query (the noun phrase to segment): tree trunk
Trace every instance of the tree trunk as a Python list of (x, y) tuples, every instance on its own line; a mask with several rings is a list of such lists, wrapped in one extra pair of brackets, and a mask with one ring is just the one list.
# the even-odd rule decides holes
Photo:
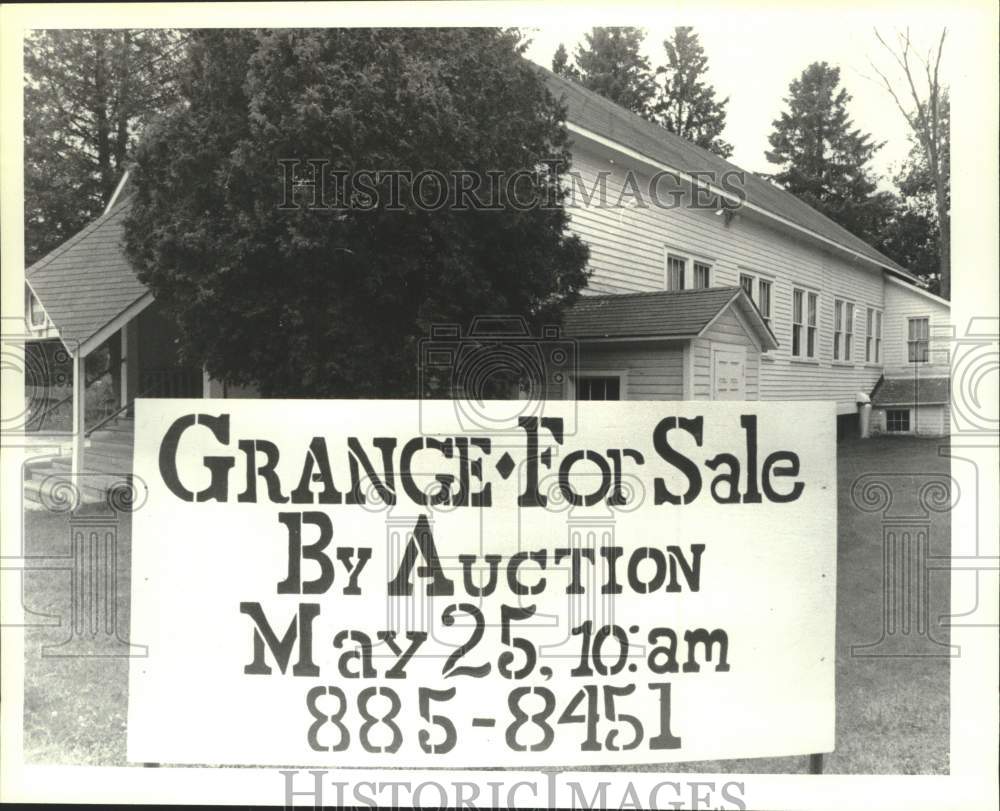
[(939, 175), (937, 182), (937, 208), (939, 233), (938, 237), (940, 277), (940, 296), (950, 301), (950, 216), (946, 206), (943, 180)]
[(129, 134), (128, 128), (131, 104), (130, 93), (130, 74), (131, 62), (130, 58), (131, 40), (131, 32), (125, 29), (122, 33), (122, 40), (120, 44), (121, 56), (119, 63), (119, 74), (117, 78), (116, 133), (114, 148), (115, 170), (120, 177), (127, 159)]
[(96, 133), (97, 159), (102, 201), (105, 205), (110, 200), (116, 184), (111, 159), (110, 121), (108, 115), (109, 83), (106, 54), (106, 33), (98, 30), (95, 35), (94, 111), (97, 131)]

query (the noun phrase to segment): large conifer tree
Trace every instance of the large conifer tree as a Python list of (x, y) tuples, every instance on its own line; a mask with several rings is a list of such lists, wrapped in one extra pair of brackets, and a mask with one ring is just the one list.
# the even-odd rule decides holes
[(705, 81), (708, 59), (697, 35), (690, 26), (675, 27), (673, 36), (663, 42), (667, 62), (655, 71), (660, 80), (654, 111), (656, 121), (668, 130), (724, 157), (732, 155), (732, 146), (721, 138), (725, 123), (728, 98), (717, 100), (715, 89)]
[(789, 108), (774, 122), (774, 130), (769, 137), (771, 149), (766, 152), (767, 160), (782, 167), (773, 177), (779, 184), (861, 238), (875, 245), (886, 220), (893, 210), (891, 193), (877, 192), (877, 182), (870, 166), (871, 159), (882, 145), (854, 125), (847, 110), (851, 97), (841, 85), (839, 68), (821, 62), (811, 64), (791, 84), (785, 101)]

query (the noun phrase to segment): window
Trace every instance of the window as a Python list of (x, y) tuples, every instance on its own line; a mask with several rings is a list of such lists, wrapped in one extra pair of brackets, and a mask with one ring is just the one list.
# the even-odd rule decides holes
[(759, 295), (758, 308), (766, 325), (770, 327), (771, 317), (771, 302), (772, 282), (761, 279), (758, 282), (758, 291)]
[(842, 322), (843, 314), (843, 302), (837, 298), (834, 303), (834, 332), (833, 355), (834, 360), (840, 359), (840, 350), (843, 331), (843, 326)]
[(924, 363), (928, 361), (929, 338), (929, 318), (925, 317), (908, 318), (908, 361), (916, 363)]
[(710, 288), (710, 266), (702, 262), (695, 261), (693, 264), (694, 280), (694, 288), (699, 289)]
[(803, 304), (804, 292), (797, 289), (793, 291), (793, 314), (792, 337), (792, 355), (796, 357), (801, 356), (801, 337), (803, 326)]
[(621, 381), (619, 376), (589, 376), (587, 377), (578, 377), (576, 381), (576, 400), (621, 400)]
[(686, 261), (684, 258), (670, 254), (667, 254), (667, 269), (666, 290), (681, 290), (685, 289), (685, 277)]
[[(814, 358), (816, 353), (816, 332), (818, 301), (818, 294), (794, 288), (793, 296), (792, 356), (803, 357)], [(805, 335), (805, 341), (803, 346), (803, 331)]]
[(865, 359), (866, 363), (880, 363), (881, 328), (882, 312), (868, 307), (866, 312), (865, 347)]
[(905, 433), (910, 431), (910, 411), (907, 409), (886, 410), (886, 428), (887, 432)]
[[(770, 327), (771, 315), (771, 304), (772, 282), (759, 277), (754, 274), (741, 272), (739, 278), (740, 286), (757, 306), (765, 323)], [(756, 282), (758, 296), (754, 297), (754, 288)]]
[(835, 299), (834, 306), (834, 329), (833, 360), (851, 361), (852, 354), (854, 311), (854, 304), (840, 299)]
[(844, 349), (844, 360), (849, 362), (852, 358), (852, 348), (854, 337), (854, 304), (850, 302), (845, 302), (845, 319), (844, 330), (845, 334)]
[(26, 288), (27, 307), (30, 326), (36, 328), (45, 326), (46, 322), (46, 316), (37, 297), (32, 293), (30, 289)]
[(814, 358), (816, 354), (816, 339), (818, 299), (818, 294), (810, 292), (807, 295), (808, 308), (807, 306), (807, 321), (806, 325), (807, 339), (806, 345), (807, 357)]

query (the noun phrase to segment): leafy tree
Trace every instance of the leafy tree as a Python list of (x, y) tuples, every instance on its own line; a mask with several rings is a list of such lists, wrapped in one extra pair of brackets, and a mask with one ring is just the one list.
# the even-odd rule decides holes
[[(940, 217), (937, 202), (937, 183), (927, 161), (927, 153), (915, 136), (911, 134), (911, 148), (908, 156), (893, 180), (898, 191), (896, 211), (886, 224), (882, 242), (876, 246), (913, 273), (921, 277), (929, 291), (944, 295), (941, 255), (943, 241), (940, 234)], [(947, 93), (942, 98), (942, 115), (943, 127), (947, 131), (949, 114)], [(940, 152), (942, 164), (947, 168), (949, 160), (948, 142), (946, 138)], [(950, 210), (950, 188), (946, 187), (945, 210)]]
[(575, 66), (569, 63), (569, 59), (567, 51), (564, 45), (561, 42), (558, 46), (551, 63), (552, 71), (557, 75), (566, 78), (579, 81), (580, 77), (579, 72)]
[(728, 97), (718, 101), (715, 89), (705, 81), (708, 59), (697, 35), (690, 26), (675, 27), (673, 37), (663, 42), (667, 63), (657, 69), (656, 74), (660, 79), (654, 111), (656, 121), (668, 130), (724, 157), (730, 157), (733, 147), (721, 138), (725, 125)]
[(779, 184), (858, 236), (874, 244), (878, 241), (880, 228), (893, 209), (892, 195), (885, 192), (876, 193), (877, 182), (869, 164), (874, 154), (884, 144), (871, 141), (871, 136), (856, 128), (847, 111), (850, 95), (840, 86), (840, 69), (823, 62), (810, 64), (791, 84), (789, 95), (785, 100), (789, 108), (773, 123), (774, 130), (769, 137), (771, 148), (766, 154), (767, 160), (782, 167), (773, 177)]
[[(935, 54), (930, 51), (925, 59), (915, 53), (908, 30), (898, 36), (898, 49), (889, 46), (876, 29), (875, 37), (893, 57), (905, 80), (905, 90), (897, 93), (888, 77), (875, 67), (887, 90), (909, 126), (914, 147), (911, 151), (909, 176), (901, 186), (901, 191), (907, 195), (907, 186), (922, 198), (925, 208), (927, 198), (932, 197), (936, 223), (939, 287), (942, 297), (950, 298), (950, 105), (948, 88), (940, 82), (940, 67), (947, 30), (943, 28)], [(920, 70), (913, 64), (914, 58), (922, 64), (926, 89), (921, 88)]]
[(25, 144), (25, 252), (29, 264), (49, 252), (100, 213), (112, 195), (121, 176), (136, 135), (143, 123), (175, 100), (174, 75), (184, 41), (178, 32), (169, 30), (88, 30), (39, 30), (27, 34), (24, 50), (25, 81), (24, 116)]
[(590, 33), (585, 35), (585, 44), (579, 44), (574, 58), (579, 74), (579, 81), (585, 86), (625, 108), (646, 118), (652, 118), (651, 106), (656, 92), (655, 80), (648, 59), (639, 53), (645, 35), (642, 29), (629, 27), (594, 27)]
[[(522, 59), (516, 33), (491, 29), (355, 29), (205, 30), (194, 34), (182, 86), (184, 102), (148, 130), (136, 154), (136, 190), (126, 227), (126, 249), (140, 277), (179, 326), (181, 354), (203, 364), (215, 378), (236, 384), (256, 383), (264, 396), (414, 396), (419, 343), (435, 323), (468, 323), (475, 314), (521, 315), (534, 327), (551, 322), (586, 282), (587, 247), (567, 231), (568, 216), (561, 205), (531, 206), (532, 201), (563, 201), (562, 177), (568, 163), (564, 108), (548, 93), (540, 76)], [(374, 194), (337, 195), (334, 171), (408, 172), (464, 170), (485, 181), (479, 201), (496, 199), (499, 210), (430, 209), (414, 202), (420, 188), (399, 174), (396, 198), (380, 184)], [(299, 166), (299, 195), (289, 202), (280, 160), (329, 160), (328, 208), (306, 183), (317, 179), (306, 164)], [(535, 171), (540, 160), (565, 159), (562, 169)], [(518, 185), (489, 182), (488, 171), (507, 180), (520, 172)]]
[(923, 280), (928, 290), (940, 294), (938, 243), (938, 225), (933, 209), (928, 207), (920, 199), (900, 197), (893, 211), (885, 222), (880, 241), (875, 244), (878, 249)]

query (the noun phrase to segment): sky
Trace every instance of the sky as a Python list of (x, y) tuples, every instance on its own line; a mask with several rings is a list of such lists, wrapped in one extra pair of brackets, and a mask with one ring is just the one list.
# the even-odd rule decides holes
[[(654, 67), (665, 60), (661, 43), (676, 25), (693, 24), (709, 59), (708, 77), (721, 99), (729, 96), (724, 138), (735, 147), (730, 160), (749, 171), (773, 172), (777, 168), (764, 157), (773, 122), (784, 109), (790, 83), (811, 62), (824, 60), (841, 68), (841, 83), (853, 98), (847, 107), (857, 127), (886, 143), (871, 163), (875, 171), (888, 178), (909, 153), (908, 126), (869, 61), (898, 83), (904, 82), (902, 73), (874, 36), (873, 24), (888, 42), (909, 25), (911, 38), (923, 54), (935, 49), (946, 19), (900, 11), (906, 18), (858, 13), (802, 15), (788, 15), (764, 9), (754, 14), (720, 13), (694, 20), (686, 13), (668, 22), (661, 12), (646, 25), (640, 18), (622, 22), (604, 19), (596, 24), (638, 24), (646, 30), (645, 52)], [(551, 67), (551, 57), (561, 42), (571, 55), (591, 25), (566, 25), (522, 29), (533, 40), (526, 56), (545, 67)], [(942, 82), (951, 81), (947, 51), (958, 44), (947, 39), (941, 66)]]

